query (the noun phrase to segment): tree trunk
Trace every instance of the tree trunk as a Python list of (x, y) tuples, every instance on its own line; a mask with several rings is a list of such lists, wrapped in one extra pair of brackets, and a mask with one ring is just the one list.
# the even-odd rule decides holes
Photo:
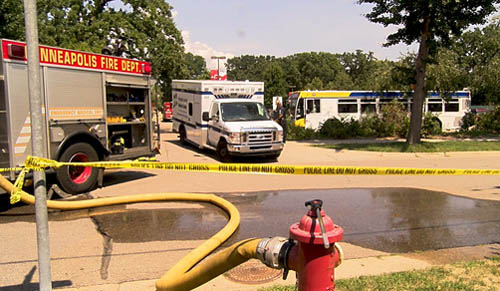
[(423, 105), (426, 96), (425, 87), (426, 67), (429, 50), (428, 42), (430, 33), (429, 26), (430, 18), (426, 17), (424, 21), (424, 29), (421, 36), (421, 39), (415, 67), (416, 71), (415, 77), (416, 81), (413, 96), (413, 101), (411, 109), (410, 125), (407, 140), (407, 144), (416, 144), (420, 142), (422, 121)]

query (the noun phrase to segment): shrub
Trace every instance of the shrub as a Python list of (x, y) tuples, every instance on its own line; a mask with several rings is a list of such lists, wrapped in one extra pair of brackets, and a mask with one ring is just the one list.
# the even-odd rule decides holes
[(385, 136), (385, 127), (381, 119), (378, 115), (374, 114), (369, 114), (367, 115), (362, 117), (361, 121), (360, 119), (360, 124), (362, 136), (376, 137), (380, 137)]
[(478, 113), (471, 112), (467, 112), (462, 118), (460, 122), (460, 126), (462, 131), (467, 131), (473, 128), (476, 124), (477, 120), (480, 117), (476, 114)]
[(499, 133), (500, 131), (500, 106), (493, 110), (489, 111), (478, 116), (479, 117), (477, 121), (477, 129), (491, 133)]
[(441, 134), (442, 131), (440, 122), (439, 121), (432, 113), (428, 112), (424, 115), (423, 123), (422, 121), (421, 135), (425, 137), (425, 136), (429, 136)]
[(382, 105), (381, 108), (381, 119), (382, 123), (381, 136), (394, 136), (405, 137), (407, 134), (409, 126), (409, 120), (408, 113), (404, 104), (394, 99), (391, 103)]
[(314, 130), (301, 127), (296, 127), (294, 123), (294, 120), (290, 119), (287, 119), (287, 128), (286, 139), (289, 140), (303, 140), (312, 139), (317, 137), (317, 133)]
[(341, 120), (334, 118), (329, 119), (323, 123), (319, 131), (320, 136), (327, 138), (340, 139), (344, 139), (358, 136), (362, 136), (363, 131), (359, 122), (354, 120), (348, 119), (343, 119)]

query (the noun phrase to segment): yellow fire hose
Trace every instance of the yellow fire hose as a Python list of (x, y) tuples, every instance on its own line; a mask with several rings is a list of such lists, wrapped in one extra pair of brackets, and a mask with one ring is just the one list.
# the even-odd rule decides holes
[[(225, 210), (229, 216), (229, 220), (225, 227), (188, 254), (175, 265), (163, 276), (156, 283), (157, 290), (190, 290), (207, 282), (228, 270), (252, 258), (256, 258), (257, 246), (261, 239), (255, 238), (241, 241), (199, 263), (232, 235), (238, 227), (240, 222), (240, 215), (236, 207), (226, 200), (212, 194), (178, 193), (158, 193), (156, 194), (145, 194), (115, 197), (102, 198), (90, 200), (74, 201), (47, 201), (47, 208), (66, 210), (72, 210), (121, 204), (158, 201), (194, 201), (211, 203)], [(0, 174), (0, 186), (10, 194), (14, 188), (12, 184)], [(28, 204), (34, 204), (35, 197), (23, 191), (21, 191), (21, 201)]]

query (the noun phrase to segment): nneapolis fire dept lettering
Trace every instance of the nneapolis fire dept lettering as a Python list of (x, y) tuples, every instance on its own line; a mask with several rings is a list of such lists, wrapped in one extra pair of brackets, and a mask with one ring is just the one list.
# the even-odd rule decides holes
[(47, 47), (40, 47), (40, 62), (52, 64), (72, 66), (76, 66), (85, 68), (109, 70), (126, 72), (137, 73), (141, 73), (141, 69), (140, 62), (133, 60), (120, 59), (118, 58), (91, 54), (75, 51), (70, 51)]
[(51, 63), (55, 64), (76, 66), (92, 68), (97, 68), (97, 56), (83, 53), (79, 52), (69, 51), (65, 51), (53, 48), (40, 47), (40, 61), (46, 63)]

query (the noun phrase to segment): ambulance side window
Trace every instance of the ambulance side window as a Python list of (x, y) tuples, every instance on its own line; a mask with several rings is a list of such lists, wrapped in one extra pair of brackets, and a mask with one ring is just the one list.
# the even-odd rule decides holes
[(187, 106), (189, 106), (188, 110), (189, 116), (192, 116), (193, 114), (193, 104), (192, 103), (188, 103), (190, 104)]
[(218, 105), (214, 104), (213, 104), (211, 109), (210, 111), (210, 115), (209, 115), (211, 119), (213, 119), (217, 116), (219, 115)]

